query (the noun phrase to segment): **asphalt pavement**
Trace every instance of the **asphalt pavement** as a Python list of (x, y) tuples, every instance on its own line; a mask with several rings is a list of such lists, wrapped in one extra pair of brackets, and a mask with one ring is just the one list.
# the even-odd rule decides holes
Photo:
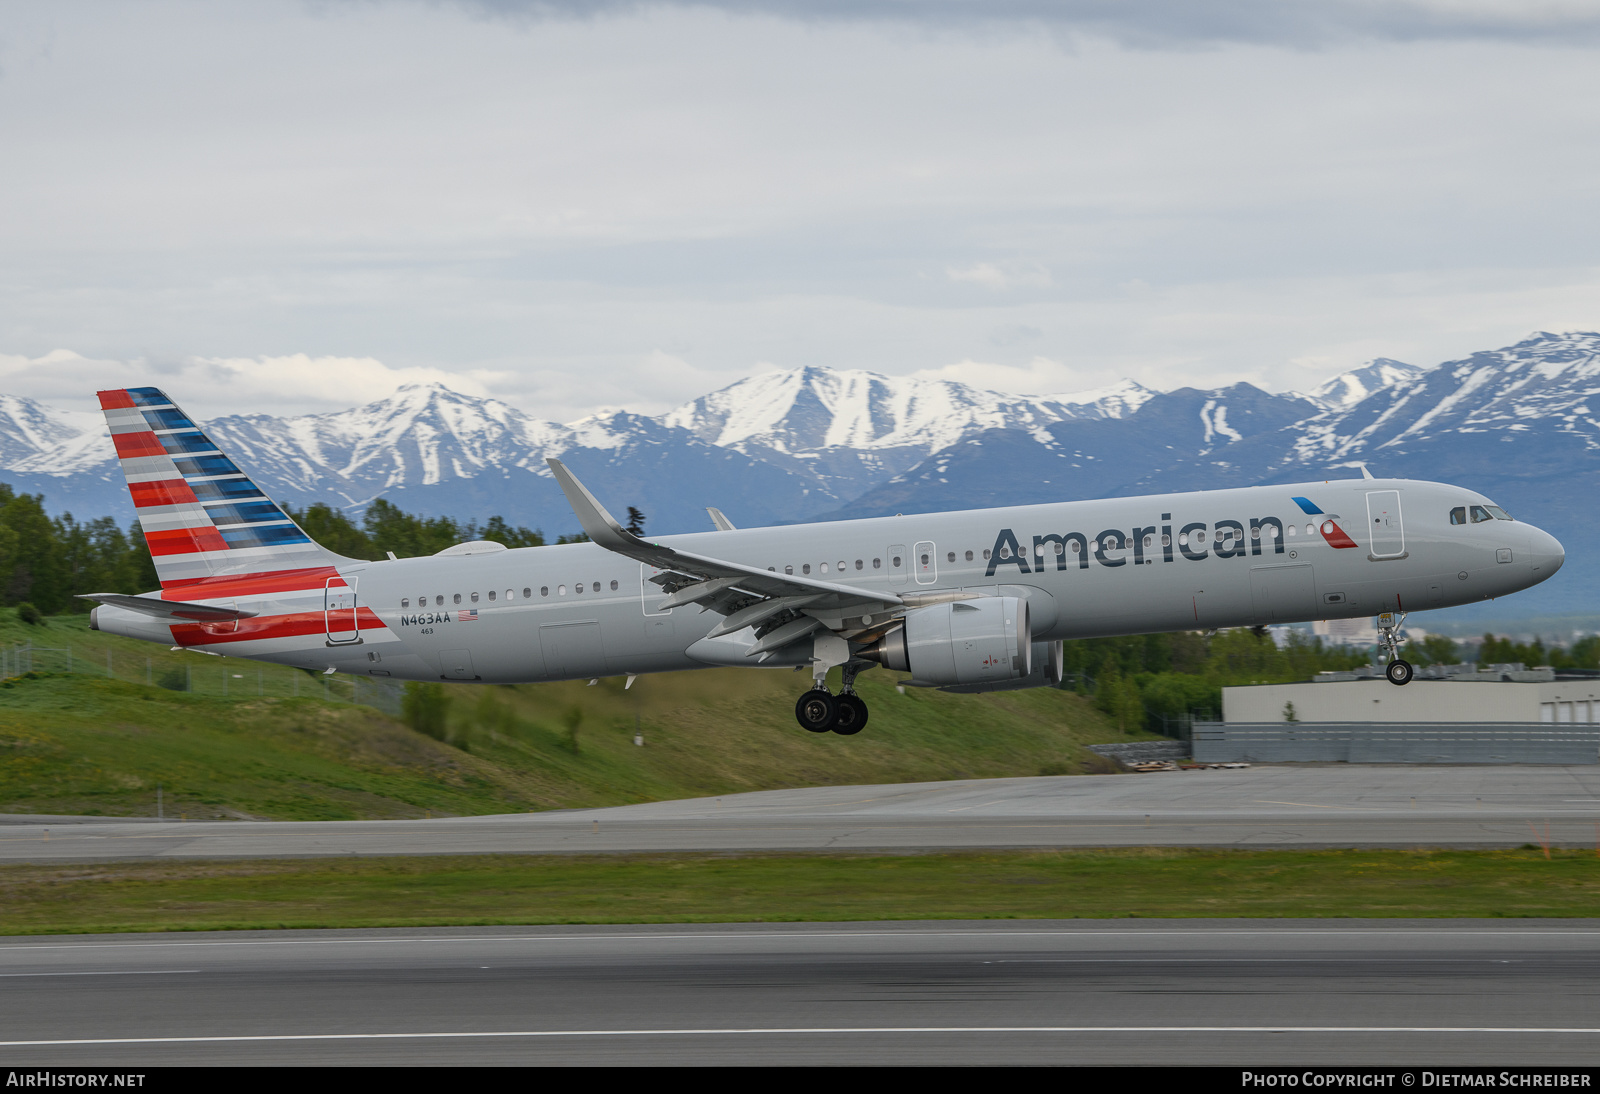
[(597, 809), (424, 820), (314, 822), (166, 821), (73, 817), (0, 816), (0, 863), (481, 853), (580, 853), (650, 851), (905, 850), (1163, 845), (1242, 847), (1507, 847), (1548, 839), (1555, 846), (1600, 847), (1600, 766), (1489, 766), (1298, 764), (1131, 775), (1018, 778), (782, 790)]
[(1600, 1046), (1600, 929), (1590, 921), (1460, 921), (1231, 921), (824, 924), (490, 928), (0, 938), (0, 1065), (150, 1066), (164, 1064), (1119, 1064), (1126, 1063), (1591, 1065)]

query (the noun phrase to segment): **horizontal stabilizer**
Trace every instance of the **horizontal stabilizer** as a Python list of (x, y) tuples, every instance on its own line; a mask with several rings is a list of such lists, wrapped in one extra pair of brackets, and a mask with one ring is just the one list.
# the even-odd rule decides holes
[(203, 604), (167, 601), (145, 596), (103, 593), (99, 594), (79, 594), (78, 598), (91, 600), (155, 617), (194, 622), (222, 622), (254, 617), (256, 612)]
[(735, 527), (719, 508), (713, 507), (707, 507), (706, 511), (711, 518), (716, 529), (720, 531), (726, 531), (735, 530)]

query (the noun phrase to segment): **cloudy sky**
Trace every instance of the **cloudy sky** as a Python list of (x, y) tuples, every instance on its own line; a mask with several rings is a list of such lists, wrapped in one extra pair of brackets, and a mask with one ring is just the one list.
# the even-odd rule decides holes
[(160, 382), (201, 413), (332, 410), (384, 395), (405, 381), (438, 379), (560, 421), (617, 405), (653, 413), (757, 371), (814, 364), (955, 379), (1004, 390), (1065, 393), (1129, 376), (1157, 388), (1248, 380), (1274, 390), (1305, 388), (1377, 354), (1427, 364), (1517, 340), (1529, 331), (1600, 328), (1600, 6), (1589, 0), (841, 0), (692, 3), (346, 0), (165, 3), (8, 0), (0, 14), (0, 390), (77, 405), (96, 386)]

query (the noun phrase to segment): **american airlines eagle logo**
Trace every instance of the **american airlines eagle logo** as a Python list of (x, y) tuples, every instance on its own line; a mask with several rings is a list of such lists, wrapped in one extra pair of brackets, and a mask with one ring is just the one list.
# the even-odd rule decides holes
[(1341, 527), (1339, 515), (1327, 513), (1307, 498), (1297, 496), (1291, 499), (1310, 520), (1302, 527), (1297, 520), (1271, 516), (1191, 522), (1174, 529), (1171, 513), (1160, 514), (1161, 524), (1129, 529), (1105, 529), (1092, 536), (1077, 531), (1032, 536), (1031, 550), (1025, 548), (1012, 528), (1001, 528), (990, 552), (986, 576), (994, 576), (1000, 566), (1016, 566), (1021, 573), (1045, 572), (1054, 564), (1054, 570), (1089, 569), (1090, 559), (1107, 568), (1174, 562), (1178, 557), (1197, 562), (1211, 557), (1226, 558), (1284, 554), (1294, 535), (1318, 535), (1335, 550), (1359, 546)]

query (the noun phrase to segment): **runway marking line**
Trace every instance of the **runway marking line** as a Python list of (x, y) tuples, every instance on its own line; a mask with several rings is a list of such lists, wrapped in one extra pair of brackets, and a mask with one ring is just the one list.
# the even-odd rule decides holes
[(503, 1031), (238, 1035), (52, 1039), (0, 1041), (0, 1047), (36, 1047), (147, 1044), (174, 1044), (432, 1039), (605, 1037), (896, 1034), (1117, 1033), (1152, 1034), (1170, 1033), (1323, 1034), (1513, 1034), (1600, 1034), (1600, 1028), (1540, 1027), (1280, 1026), (954, 1026), (946, 1027), (786, 1027)]

